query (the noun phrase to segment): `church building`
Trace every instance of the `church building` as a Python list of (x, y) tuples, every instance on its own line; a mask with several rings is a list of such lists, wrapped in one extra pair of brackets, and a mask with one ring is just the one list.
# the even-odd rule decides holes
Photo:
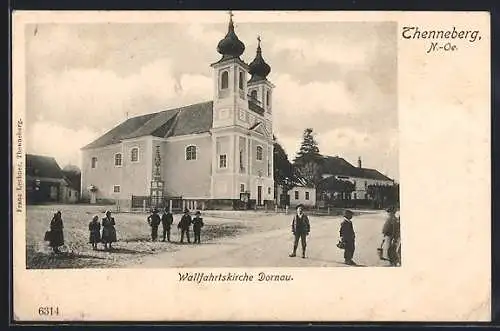
[(263, 60), (260, 37), (254, 60), (248, 65), (239, 57), (245, 52), (245, 45), (236, 35), (231, 14), (226, 36), (217, 44), (217, 51), (221, 56), (220, 60), (210, 65), (213, 71), (213, 101), (205, 102), (130, 118), (81, 149), (82, 153), (82, 198), (95, 202), (100, 200), (115, 201), (123, 211), (132, 207), (133, 196), (150, 197), (152, 205), (161, 205), (163, 201), (176, 200), (182, 204), (177, 208), (201, 209), (208, 208), (233, 207), (244, 201), (260, 206), (274, 201), (272, 99), (274, 86), (267, 78), (271, 70), (270, 66)]

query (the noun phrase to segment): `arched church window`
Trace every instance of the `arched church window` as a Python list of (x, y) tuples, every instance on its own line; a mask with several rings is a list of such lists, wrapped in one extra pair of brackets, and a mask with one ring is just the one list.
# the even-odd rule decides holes
[(252, 90), (251, 93), (251, 98), (255, 100), (257, 100), (257, 92), (256, 90)]
[(244, 74), (241, 70), (239, 73), (239, 89), (243, 90), (244, 88)]
[(256, 159), (261, 161), (262, 159), (263, 161), (263, 148), (261, 146), (257, 146), (256, 151)]
[(131, 162), (138, 162), (139, 160), (139, 148), (137, 147), (135, 147), (131, 149)]
[(196, 160), (197, 156), (196, 151), (196, 147), (197, 146), (191, 145), (187, 147), (186, 148), (186, 160)]
[(229, 75), (227, 71), (224, 71), (221, 76), (221, 89), (227, 89), (229, 84), (228, 83)]

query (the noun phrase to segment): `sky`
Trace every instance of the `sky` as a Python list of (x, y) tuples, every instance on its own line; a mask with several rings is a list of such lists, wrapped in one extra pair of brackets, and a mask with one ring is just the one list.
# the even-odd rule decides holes
[[(54, 156), (62, 168), (69, 163), (81, 166), (80, 149), (129, 117), (163, 110), (213, 99), (212, 69), (210, 65), (222, 57), (216, 51), (217, 42), (226, 35), (228, 15), (220, 12), (220, 23), (100, 23), (46, 24), (28, 25), (26, 31), (26, 105), (27, 153)], [(355, 165), (360, 156), (364, 167), (374, 168), (395, 179), (399, 179), (397, 88), (397, 26), (395, 22), (273, 22), (239, 23), (236, 14), (234, 18), (236, 34), (247, 48), (241, 58), (248, 63), (254, 59), (257, 45), (257, 35), (261, 35), (263, 57), (272, 68), (268, 79), (276, 86), (273, 95), (273, 131), (291, 160), (299, 149), (304, 128), (312, 128), (322, 154), (343, 157)]]

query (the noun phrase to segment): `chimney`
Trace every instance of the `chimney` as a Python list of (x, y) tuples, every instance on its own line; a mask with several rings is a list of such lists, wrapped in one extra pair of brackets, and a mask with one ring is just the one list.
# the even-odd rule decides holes
[(358, 168), (362, 168), (362, 164), (361, 157), (358, 157)]

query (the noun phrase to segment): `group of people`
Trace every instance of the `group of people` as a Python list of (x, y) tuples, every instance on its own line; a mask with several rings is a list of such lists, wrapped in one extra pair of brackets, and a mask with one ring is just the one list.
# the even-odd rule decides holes
[[(382, 230), (382, 241), (381, 246), (377, 248), (380, 260), (385, 260), (390, 262), (391, 266), (401, 266), (401, 248), (400, 225), (400, 217), (396, 215), (398, 209), (391, 207), (386, 210), (388, 215)], [(355, 249), (355, 237), (356, 237), (352, 220), (354, 213), (350, 210), (345, 209), (339, 232), (340, 238), (337, 244), (337, 247), (344, 250), (344, 263), (348, 265), (358, 265), (353, 259)], [(303, 204), (296, 207), (297, 212), (292, 219), (292, 232), (294, 236), (293, 250), (289, 257), (296, 257), (299, 240), (301, 241), (302, 251), (302, 258), (306, 258), (307, 237), (311, 229), (308, 216), (303, 213)]]
[[(115, 225), (115, 221), (108, 210), (102, 220), (102, 225), (99, 221), (99, 216), (95, 215), (90, 223), (88, 227), (90, 234), (89, 242), (91, 243), (94, 250), (97, 250), (97, 243), (103, 243), (106, 250), (112, 249), (112, 243), (117, 241)], [(54, 253), (58, 254), (61, 252), (60, 247), (64, 245), (64, 235), (63, 230), (64, 228), (61, 211), (57, 211), (54, 215), (50, 223), (49, 230), (45, 234), (44, 240), (49, 242), (49, 246), (53, 249)]]
[[(201, 244), (201, 230), (204, 225), (200, 210), (195, 212), (195, 217), (192, 218), (188, 209), (186, 208), (177, 226), (181, 233), (180, 242), (184, 243), (184, 236), (186, 236), (187, 242), (190, 243), (190, 228), (192, 224), (194, 235), (194, 243)], [(159, 211), (156, 207), (152, 212), (152, 214), (148, 216), (147, 221), (151, 228), (151, 237), (152, 241), (156, 241), (158, 237), (158, 233), (159, 225), (162, 224), (163, 234), (163, 241), (167, 241), (170, 242), (171, 227), (173, 224), (173, 214), (167, 209), (160, 218)]]
[[(99, 220), (99, 216), (95, 215), (88, 225), (89, 235), (89, 242), (92, 246), (93, 250), (97, 250), (99, 242), (104, 244), (104, 250), (112, 250), (112, 243), (117, 241), (116, 229), (115, 227), (116, 223), (114, 217), (111, 216), (111, 211), (107, 210), (101, 223)], [(190, 229), (192, 224), (194, 235), (194, 243), (201, 244), (201, 230), (204, 224), (200, 211), (196, 211), (194, 219), (192, 218), (188, 209), (186, 209), (178, 224), (178, 228), (181, 233), (180, 243), (184, 243), (184, 236), (186, 236), (187, 242), (190, 243)], [(166, 210), (160, 218), (159, 211), (155, 208), (147, 218), (147, 222), (151, 228), (151, 240), (156, 241), (158, 237), (158, 228), (161, 223), (163, 227), (163, 241), (170, 241), (171, 227), (173, 224), (173, 216), (171, 212)], [(48, 241), (50, 246), (56, 254), (60, 253), (60, 247), (64, 245), (63, 221), (61, 211), (57, 211), (54, 215), (50, 223), (50, 230), (45, 233), (45, 241)]]
[[(377, 248), (379, 258), (390, 262), (391, 266), (401, 266), (401, 250), (400, 219), (397, 208), (391, 207), (386, 210), (388, 215), (387, 219), (383, 225), (381, 246)], [(105, 251), (112, 249), (112, 243), (117, 241), (115, 225), (115, 220), (111, 215), (109, 209), (100, 223), (99, 216), (95, 215), (88, 226), (90, 234), (89, 239), (93, 249), (97, 250), (98, 243), (103, 243)], [(339, 232), (340, 238), (336, 246), (344, 251), (344, 262), (348, 265), (356, 265), (353, 259), (355, 248), (355, 233), (352, 221), (354, 213), (350, 210), (345, 210)], [(288, 256), (293, 257), (297, 256), (298, 245), (300, 240), (302, 249), (302, 258), (306, 258), (307, 237), (310, 232), (311, 228), (308, 216), (304, 214), (302, 205), (298, 205), (291, 226), (294, 237), (292, 253)], [(180, 232), (180, 243), (184, 243), (184, 236), (190, 244), (190, 229), (192, 224), (194, 235), (194, 243), (201, 243), (201, 230), (204, 224), (200, 211), (196, 211), (193, 219), (186, 207), (177, 227)], [(163, 230), (163, 241), (171, 241), (171, 227), (173, 223), (173, 215), (169, 210), (165, 210), (160, 218), (159, 211), (156, 207), (146, 219), (151, 229), (151, 241), (157, 241), (159, 225), (162, 224)], [(53, 249), (54, 253), (60, 253), (60, 247), (64, 245), (64, 241), (62, 213), (59, 211), (54, 214), (50, 224), (50, 230), (46, 232), (45, 239)]]
[[(102, 226), (99, 222), (99, 218), (96, 214), (92, 220), (89, 224), (89, 233), (90, 231), (89, 241), (92, 245), (93, 250), (97, 250), (97, 243), (103, 243), (105, 250), (112, 250), (112, 243), (116, 242), (117, 238), (115, 226), (116, 225), (115, 220), (111, 215), (111, 211), (106, 211), (106, 217), (102, 219)], [(101, 232), (101, 226), (102, 228), (102, 235)]]

